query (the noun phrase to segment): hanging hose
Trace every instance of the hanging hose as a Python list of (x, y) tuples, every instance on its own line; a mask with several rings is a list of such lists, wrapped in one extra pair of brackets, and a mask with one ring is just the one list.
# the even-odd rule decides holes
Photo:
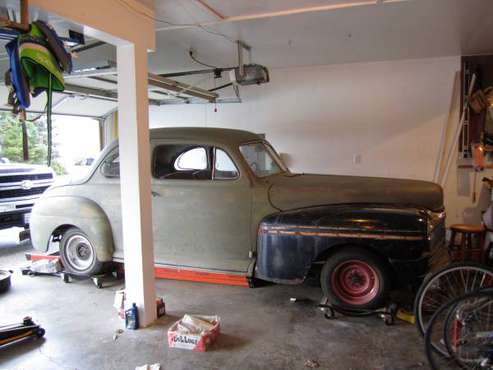
[(52, 154), (52, 116), (51, 118), (52, 112), (52, 76), (50, 73), (49, 77), (49, 81), (47, 93), (47, 164), (50, 168), (51, 166)]

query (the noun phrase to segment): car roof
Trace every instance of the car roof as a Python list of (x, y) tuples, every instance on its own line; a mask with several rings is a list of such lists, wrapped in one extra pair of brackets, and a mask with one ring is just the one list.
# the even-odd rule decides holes
[(150, 139), (169, 139), (202, 140), (209, 142), (220, 143), (228, 145), (238, 145), (245, 142), (263, 140), (261, 136), (251, 132), (243, 130), (221, 128), (199, 127), (168, 127), (164, 128), (154, 128), (150, 129)]

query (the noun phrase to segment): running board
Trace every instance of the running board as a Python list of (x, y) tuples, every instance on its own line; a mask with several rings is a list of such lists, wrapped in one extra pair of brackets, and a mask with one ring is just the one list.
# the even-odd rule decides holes
[(168, 268), (155, 266), (155, 274), (156, 278), (189, 281), (201, 282), (217, 284), (250, 287), (246, 276), (230, 274), (205, 272), (175, 268)]

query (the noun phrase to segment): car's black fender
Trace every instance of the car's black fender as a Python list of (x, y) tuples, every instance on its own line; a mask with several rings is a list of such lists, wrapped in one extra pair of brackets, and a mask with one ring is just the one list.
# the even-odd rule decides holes
[[(427, 219), (425, 210), (374, 205), (348, 204), (344, 205), (324, 206), (300, 209), (292, 211), (282, 211), (268, 216), (261, 221), (258, 228), (257, 253), (255, 276), (261, 279), (281, 283), (294, 284), (302, 282), (306, 277), (314, 262), (325, 258), (333, 251), (346, 245), (359, 246), (367, 248), (383, 258), (394, 268), (411, 268), (414, 263), (426, 269), (426, 261), (423, 261), (423, 253), (428, 246), (427, 227)], [(417, 272), (402, 271), (403, 274), (417, 274)]]

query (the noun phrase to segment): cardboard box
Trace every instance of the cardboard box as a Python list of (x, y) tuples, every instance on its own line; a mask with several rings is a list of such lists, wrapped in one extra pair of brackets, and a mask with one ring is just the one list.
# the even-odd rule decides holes
[(117, 311), (119, 317), (124, 320), (125, 318), (125, 291), (123, 290), (119, 290), (115, 292), (114, 302), (113, 306)]
[[(205, 352), (210, 345), (216, 340), (220, 333), (220, 318), (217, 316), (191, 315), (185, 315), (182, 319), (174, 323), (168, 330), (168, 342), (169, 348), (178, 348), (200, 352)], [(193, 323), (193, 321), (208, 323), (208, 329), (201, 328)]]

